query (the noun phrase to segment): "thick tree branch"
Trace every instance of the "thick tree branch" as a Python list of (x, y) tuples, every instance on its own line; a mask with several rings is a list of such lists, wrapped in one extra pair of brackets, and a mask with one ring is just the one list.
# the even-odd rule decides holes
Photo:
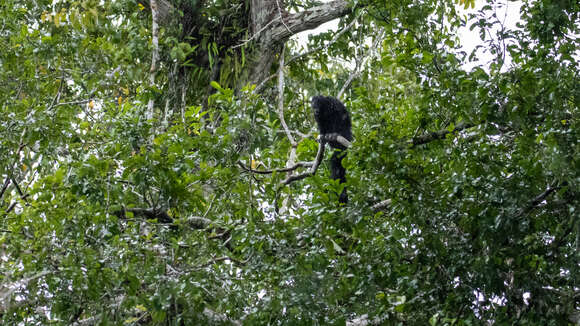
[(129, 208), (123, 207), (123, 209), (113, 212), (113, 214), (120, 218), (126, 218), (126, 213), (129, 212), (133, 214), (138, 217), (144, 217), (147, 219), (155, 219), (162, 223), (173, 223), (173, 218), (164, 211), (159, 209), (145, 208)]
[(344, 147), (348, 148), (351, 146), (351, 142), (342, 136), (338, 133), (327, 133), (329, 134), (324, 134), (319, 136), (319, 142), (323, 143), (332, 142), (337, 142), (344, 146)]
[(352, 10), (348, 1), (341, 0), (337, 0), (305, 10), (301, 12), (289, 15), (283, 23), (279, 18), (272, 26), (272, 42), (279, 42), (297, 33), (315, 28), (322, 24), (332, 20), (349, 14)]
[[(28, 200), (29, 194), (24, 192), (23, 192), (18, 183), (14, 177), (10, 177), (10, 181), (11, 180), (21, 199), (21, 200), (25, 201), (27, 206), (29, 205)], [(6, 214), (11, 212), (15, 207), (17, 205), (18, 201), (14, 201), (6, 210), (5, 212)]]
[(470, 128), (475, 125), (470, 123), (461, 122), (452, 130), (445, 129), (433, 132), (428, 133), (428, 134), (415, 137), (409, 141), (413, 145), (411, 146), (423, 145), (435, 140), (444, 139), (448, 134), (458, 132)]
[(277, 169), (263, 170), (257, 170), (250, 168), (246, 166), (240, 161), (238, 161), (238, 165), (243, 169), (248, 172), (254, 173), (257, 174), (268, 174), (279, 173), (290, 172), (302, 167), (312, 167), (314, 163), (315, 162), (298, 162), (291, 166), (284, 168)]
[(387, 199), (375, 204), (370, 208), (374, 211), (378, 211), (386, 208), (390, 206), (392, 202), (392, 200), (391, 199)]

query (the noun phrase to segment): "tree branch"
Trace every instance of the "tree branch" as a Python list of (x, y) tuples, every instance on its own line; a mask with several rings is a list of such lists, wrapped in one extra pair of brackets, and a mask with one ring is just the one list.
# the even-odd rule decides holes
[[(241, 326), (242, 322), (238, 320), (233, 319), (222, 313), (219, 313), (206, 307), (205, 307), (203, 311), (203, 315), (211, 322), (214, 324), (232, 324), (236, 326)], [(92, 316), (87, 318), (73, 323), (72, 325), (76, 326), (93, 325), (98, 324), (99, 316)], [(113, 302), (107, 308), (110, 310), (117, 310), (125, 300), (125, 297), (121, 295), (113, 299)]]
[(372, 45), (368, 50), (368, 51), (355, 60), (356, 64), (355, 68), (352, 72), (349, 77), (340, 90), (336, 97), (340, 99), (343, 95), (347, 88), (351, 85), (354, 80), (360, 76), (361, 72), (361, 68), (365, 65), (367, 60), (372, 57), (373, 52), (378, 48), (378, 43), (383, 40), (384, 30), (385, 29), (381, 28), (376, 37)]
[(277, 169), (263, 170), (257, 170), (247, 167), (240, 161), (238, 161), (238, 165), (243, 169), (248, 172), (254, 173), (257, 174), (266, 174), (279, 173), (290, 172), (295, 170), (301, 167), (312, 167), (314, 163), (315, 162), (298, 162), (291, 166), (284, 168)]
[(517, 213), (516, 217), (519, 218), (525, 216), (540, 204), (552, 193), (561, 188), (558, 186), (553, 186), (551, 185), (543, 192), (537, 196), (532, 200), (523, 208)]
[(122, 209), (117, 211), (113, 212), (113, 214), (120, 218), (126, 218), (126, 212), (132, 212), (135, 216), (144, 217), (147, 219), (155, 219), (162, 223), (173, 223), (173, 218), (164, 211), (159, 209), (149, 208), (129, 208), (123, 207)]
[(272, 26), (272, 42), (279, 42), (297, 33), (315, 28), (322, 24), (332, 20), (346, 15), (352, 12), (349, 1), (339, 0), (329, 2), (288, 16), (284, 24), (279, 18)]
[(429, 133), (425, 135), (415, 137), (408, 142), (415, 146), (426, 144), (430, 142), (435, 140), (444, 139), (448, 134), (458, 132), (476, 126), (470, 123), (461, 122), (452, 130), (445, 129)]
[(9, 308), (11, 299), (11, 295), (18, 289), (22, 287), (26, 288), (29, 282), (43, 277), (49, 274), (55, 273), (59, 271), (52, 271), (44, 270), (34, 275), (14, 282), (10, 284), (0, 284), (0, 316)]
[(391, 205), (392, 201), (391, 199), (387, 199), (375, 204), (370, 208), (374, 211), (378, 211), (387, 207)]
[(10, 178), (8, 175), (6, 178), (3, 186), (1, 190), (0, 188), (0, 198), (1, 200), (3, 196), (10, 183)]
[(339, 143), (345, 147), (348, 148), (351, 146), (351, 142), (342, 136), (338, 133), (328, 133), (319, 136), (319, 142), (324, 143), (331, 142), (335, 142)]
[[(157, 0), (155, 1), (158, 8), (157, 11), (158, 21), (160, 25), (169, 25), (176, 16), (177, 11), (170, 1), (164, 0)], [(149, 4), (150, 8), (152, 6), (152, 2), (155, 0), (146, 1), (142, 3)]]
[(288, 176), (285, 180), (280, 183), (279, 189), (291, 183), (292, 182), (303, 179), (309, 176), (311, 176), (315, 174), (321, 162), (324, 155), (325, 146), (326, 144), (325, 142), (321, 142), (319, 146), (316, 158), (314, 162), (314, 163), (309, 170), (301, 174)]

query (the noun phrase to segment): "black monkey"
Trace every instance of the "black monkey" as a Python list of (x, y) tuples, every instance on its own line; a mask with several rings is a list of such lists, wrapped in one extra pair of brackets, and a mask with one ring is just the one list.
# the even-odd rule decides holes
[[(351, 129), (351, 120), (350, 115), (343, 103), (334, 97), (318, 96), (314, 96), (311, 101), (312, 106), (315, 119), (319, 129), (321, 139), (326, 140), (329, 145), (335, 149), (330, 161), (331, 169), (331, 179), (340, 179), (340, 183), (346, 182), (346, 171), (342, 164), (342, 160), (346, 155), (346, 147), (335, 140), (337, 136), (341, 136), (350, 141), (353, 139)], [(345, 203), (349, 200), (345, 188), (339, 196), (339, 203)]]

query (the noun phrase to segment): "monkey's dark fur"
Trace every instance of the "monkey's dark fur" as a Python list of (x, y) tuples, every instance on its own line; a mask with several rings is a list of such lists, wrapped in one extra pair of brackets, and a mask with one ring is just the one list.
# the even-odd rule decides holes
[[(340, 179), (340, 183), (346, 182), (346, 170), (342, 165), (342, 160), (346, 155), (346, 147), (335, 140), (337, 135), (339, 135), (350, 141), (353, 139), (351, 129), (351, 120), (350, 115), (343, 103), (334, 97), (318, 96), (314, 96), (311, 101), (312, 106), (315, 119), (317, 123), (321, 137), (321, 139), (325, 139), (330, 146), (335, 149), (330, 161), (331, 169), (331, 179)], [(345, 203), (349, 200), (345, 188), (339, 196), (339, 202)], [(335, 134), (334, 137), (324, 138), (330, 134)]]

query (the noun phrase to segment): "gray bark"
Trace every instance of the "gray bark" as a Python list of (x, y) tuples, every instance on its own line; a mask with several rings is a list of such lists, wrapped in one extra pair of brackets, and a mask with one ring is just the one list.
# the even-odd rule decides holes
[(311, 8), (295, 14), (288, 15), (287, 19), (284, 19), (284, 24), (280, 20), (272, 26), (272, 42), (279, 42), (285, 40), (294, 34), (307, 30), (313, 29), (324, 23), (346, 15), (351, 13), (352, 9), (349, 2), (342, 0), (337, 0), (315, 7)]
[[(244, 79), (237, 84), (242, 87), (246, 82), (258, 84), (269, 76), (273, 64), (282, 50), (284, 42), (291, 36), (297, 33), (315, 28), (324, 23), (347, 15), (352, 12), (351, 3), (345, 0), (335, 0), (297, 13), (289, 14), (284, 7), (284, 0), (249, 0), (250, 4), (250, 26), (247, 26), (251, 36), (243, 46), (253, 44), (253, 49), (247, 64), (250, 70)], [(159, 14), (159, 24), (170, 24), (170, 17), (175, 16), (175, 9), (168, 0), (158, 0)]]
[(270, 71), (274, 61), (283, 49), (284, 42), (291, 36), (297, 33), (315, 28), (324, 23), (349, 14), (352, 10), (350, 3), (344, 0), (337, 0), (296, 13), (292, 14), (288, 14), (284, 8), (279, 8), (278, 5), (284, 6), (282, 0), (251, 0), (251, 21), (252, 41), (257, 44), (250, 67), (253, 67), (248, 79), (252, 84), (258, 84), (270, 75)]

